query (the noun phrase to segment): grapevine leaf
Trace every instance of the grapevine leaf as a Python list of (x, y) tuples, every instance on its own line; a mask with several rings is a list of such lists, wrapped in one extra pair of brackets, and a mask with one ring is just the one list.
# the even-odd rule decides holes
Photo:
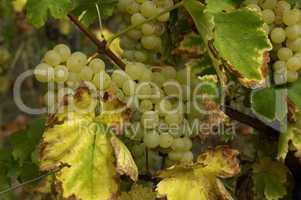
[(65, 17), (69, 11), (71, 7), (71, 0), (28, 0), (27, 7), (27, 16), (29, 20), (34, 26), (39, 27), (43, 26), (45, 23), (47, 19), (48, 15), (48, 11), (50, 11), (51, 15), (55, 18), (59, 19)]
[(75, 3), (75, 9), (73, 10), (76, 15), (80, 16), (80, 19), (84, 24), (89, 25), (91, 24), (97, 19), (98, 15), (96, 5), (98, 5), (101, 16), (105, 17), (110, 16), (112, 15), (113, 11), (114, 8), (118, 1), (119, 0), (76, 0)]
[(218, 13), (214, 14), (215, 31), (214, 36), (214, 46), (223, 60), (225, 60), (228, 69), (238, 76), (242, 83), (247, 86), (253, 88), (264, 84), (265, 80), (265, 71), (267, 67), (267, 51), (271, 50), (271, 44), (266, 33), (263, 28), (264, 24), (263, 20), (256, 12), (249, 9), (242, 9), (227, 13)]
[(209, 12), (216, 12), (227, 11), (231, 11), (235, 9), (239, 4), (242, 1), (238, 0), (206, 0), (206, 11)]
[(117, 138), (118, 137), (112, 136), (111, 141), (115, 154), (117, 164), (116, 169), (118, 173), (122, 175), (125, 174), (129, 175), (129, 176), (133, 181), (137, 181), (138, 179), (138, 169), (134, 161), (130, 152), (127, 147), (123, 144), (124, 143)]
[(292, 86), (288, 88), (288, 96), (294, 103), (300, 110), (301, 108), (301, 100), (300, 102), (301, 96), (301, 78), (299, 78)]
[(205, 46), (201, 37), (198, 35), (194, 33), (190, 33), (185, 35), (182, 41), (180, 42), (179, 46), (175, 49), (173, 53), (177, 55), (181, 55), (186, 54), (189, 56), (187, 57), (198, 57), (203, 54), (204, 54), (205, 50)]
[(228, 178), (237, 175), (240, 171), (239, 164), (237, 158), (238, 152), (226, 147), (220, 147), (213, 150), (209, 150), (200, 156), (195, 164), (174, 166), (160, 173), (159, 177), (164, 179), (157, 185), (157, 191), (160, 197), (166, 196), (170, 200), (183, 200), (181, 199), (202, 200), (227, 199), (233, 199), (218, 178)]
[(65, 114), (60, 114), (56, 116), (57, 120), (61, 123), (51, 124), (50, 128), (44, 133), (43, 140), (41, 144), (39, 153), (41, 162), (40, 169), (43, 171), (49, 171), (59, 167), (63, 164), (70, 166), (68, 167), (62, 168), (60, 172), (56, 174), (56, 178), (61, 189), (64, 198), (83, 199), (87, 200), (110, 199), (115, 198), (118, 189), (117, 180), (116, 181), (117, 175), (115, 169), (113, 151), (110, 141), (109, 136), (105, 130), (105, 127), (94, 121), (94, 116), (88, 113), (84, 114), (70, 112)]
[(265, 198), (268, 200), (276, 200), (281, 199), (287, 194), (286, 187), (288, 169), (286, 167), (283, 163), (273, 161), (268, 158), (264, 158), (257, 163), (253, 165), (253, 174), (252, 178), (253, 178), (254, 187), (253, 189), (255, 193), (264, 194)]
[(142, 200), (140, 199), (147, 200), (155, 200), (156, 198), (156, 193), (152, 191), (152, 188), (150, 187), (145, 186), (136, 184), (134, 184), (129, 192), (123, 192), (121, 195), (121, 200)]

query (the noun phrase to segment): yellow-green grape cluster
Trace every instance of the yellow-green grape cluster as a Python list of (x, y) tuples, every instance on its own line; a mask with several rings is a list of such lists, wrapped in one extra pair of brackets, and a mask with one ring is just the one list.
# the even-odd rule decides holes
[(37, 80), (43, 83), (54, 83), (63, 86), (61, 91), (49, 91), (45, 96), (45, 101), (49, 107), (53, 107), (59, 101), (61, 101), (65, 94), (71, 94), (73, 90), (79, 86), (81, 82), (86, 82), (95, 87), (95, 89), (101, 90), (105, 90), (109, 88), (111, 80), (110, 76), (105, 72), (105, 64), (103, 60), (95, 58), (89, 61), (87, 55), (81, 52), (76, 52), (72, 53), (69, 47), (63, 44), (59, 44), (45, 54), (43, 59), (41, 63), (34, 68), (34, 73)]
[[(191, 151), (192, 146), (192, 142), (190, 138), (194, 136), (191, 129), (185, 127), (185, 124), (190, 122), (194, 119), (199, 119), (203, 116), (202, 112), (193, 107), (192, 96), (191, 92), (195, 86), (197, 79), (192, 73), (189, 67), (176, 71), (173, 66), (155, 67), (152, 68), (142, 63), (127, 63), (125, 71), (119, 70), (113, 71), (111, 78), (114, 85), (118, 87), (119, 93), (124, 96), (123, 100), (133, 112), (139, 116), (132, 122), (134, 127), (138, 127), (133, 134), (136, 140), (141, 140), (148, 149), (163, 149), (167, 150), (170, 160), (177, 162), (193, 161), (193, 155)], [(142, 149), (137, 152), (141, 153)]]
[(131, 30), (125, 35), (120, 38), (120, 47), (124, 50), (123, 55), (124, 58), (130, 61), (145, 62), (151, 63), (157, 58), (157, 54), (161, 51), (162, 44), (161, 35), (164, 33), (166, 24), (169, 20), (170, 14), (166, 13), (160, 16), (155, 20), (142, 24), (144, 21), (163, 11), (165, 9), (173, 6), (173, 0), (157, 0), (153, 1), (147, 0), (119, 0), (118, 6), (118, 10), (122, 15), (122, 20), (123, 22), (120, 26), (120, 30), (131, 25), (143, 24), (136, 29)]
[(286, 1), (269, 0), (265, 0), (259, 1), (254, 0), (252, 1), (248, 1), (249, 4), (248, 7), (258, 10), (261, 14), (263, 18), (266, 23), (266, 30), (269, 34), (271, 40), (273, 44), (273, 52), (275, 55), (275, 59), (273, 64), (274, 78), (275, 84), (293, 83), (297, 80), (299, 76), (299, 72), (301, 68), (301, 11), (298, 7), (293, 7)]

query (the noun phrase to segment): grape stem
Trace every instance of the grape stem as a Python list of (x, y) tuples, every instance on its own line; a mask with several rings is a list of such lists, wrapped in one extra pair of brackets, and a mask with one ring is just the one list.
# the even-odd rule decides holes
[(107, 43), (104, 39), (103, 41), (100, 40), (91, 32), (79, 21), (77, 17), (71, 14), (68, 14), (69, 19), (77, 26), (82, 33), (83, 33), (97, 46), (98, 50), (99, 53), (103, 53), (111, 59), (114, 63), (120, 67), (120, 68), (125, 69), (125, 64), (111, 49), (107, 47)]
[(186, 0), (182, 0), (173, 6), (169, 7), (155, 15), (145, 20), (144, 21), (134, 25), (132, 25), (126, 28), (118, 33), (117, 33), (109, 39), (107, 44), (109, 45), (116, 39), (130, 31), (135, 29), (148, 22), (152, 21), (156, 19), (162, 15), (163, 15), (169, 12), (182, 6)]

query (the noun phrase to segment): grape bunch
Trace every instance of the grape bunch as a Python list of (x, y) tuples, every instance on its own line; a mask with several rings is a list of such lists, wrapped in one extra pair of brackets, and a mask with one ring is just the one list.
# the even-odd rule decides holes
[(299, 77), (299, 72), (301, 68), (301, 10), (297, 7), (292, 7), (290, 3), (286, 1), (268, 0), (249, 0), (245, 2), (249, 8), (254, 9), (261, 13), (262, 17), (266, 24), (266, 31), (269, 33), (270, 39), (273, 44), (273, 67), (275, 85), (276, 84), (294, 83)]
[(104, 90), (109, 88), (111, 79), (109, 75), (105, 71), (105, 64), (103, 60), (96, 58), (89, 60), (87, 56), (81, 52), (76, 52), (72, 53), (69, 47), (63, 44), (59, 44), (52, 49), (47, 52), (44, 56), (41, 63), (35, 67), (34, 72), (35, 77), (39, 82), (46, 83), (53, 83), (58, 86), (50, 90), (45, 94), (44, 99), (48, 107), (54, 109), (59, 106), (64, 96), (74, 94), (75, 89), (79, 87), (82, 82), (90, 83), (87, 85), (93, 86), (99, 90)]
[[(158, 59), (158, 56), (161, 51), (162, 47), (162, 42), (161, 35), (165, 32), (166, 24), (169, 20), (170, 14), (167, 12), (156, 19), (150, 22), (146, 22), (140, 26), (136, 29), (128, 31), (126, 35), (122, 36), (120, 39), (120, 47), (124, 50), (122, 57), (130, 61), (153, 63)], [(142, 23), (149, 18), (161, 12), (165, 9), (173, 6), (173, 0), (156, 0), (152, 1), (148, 0), (119, 0), (117, 8), (120, 14), (119, 16), (122, 22), (120, 23), (119, 28), (121, 30), (131, 25), (136, 25)]]

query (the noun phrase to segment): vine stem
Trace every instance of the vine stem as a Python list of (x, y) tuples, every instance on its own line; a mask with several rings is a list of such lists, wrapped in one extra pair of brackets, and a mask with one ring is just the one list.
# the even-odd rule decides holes
[(79, 21), (77, 17), (71, 14), (68, 14), (69, 19), (78, 27), (80, 31), (84, 34), (97, 46), (98, 50), (99, 53), (103, 53), (109, 57), (114, 63), (120, 67), (120, 68), (125, 69), (125, 64), (112, 50), (107, 47), (107, 42), (104, 40), (102, 41), (97, 38), (96, 35), (91, 32)]
[(163, 15), (169, 12), (182, 6), (186, 0), (182, 0), (176, 4), (166, 9), (151, 17), (145, 20), (144, 21), (134, 25), (132, 25), (126, 28), (118, 33), (117, 33), (108, 40), (108, 45), (110, 45), (114, 40), (128, 32), (135, 29), (148, 22), (152, 21), (156, 19), (162, 15)]

